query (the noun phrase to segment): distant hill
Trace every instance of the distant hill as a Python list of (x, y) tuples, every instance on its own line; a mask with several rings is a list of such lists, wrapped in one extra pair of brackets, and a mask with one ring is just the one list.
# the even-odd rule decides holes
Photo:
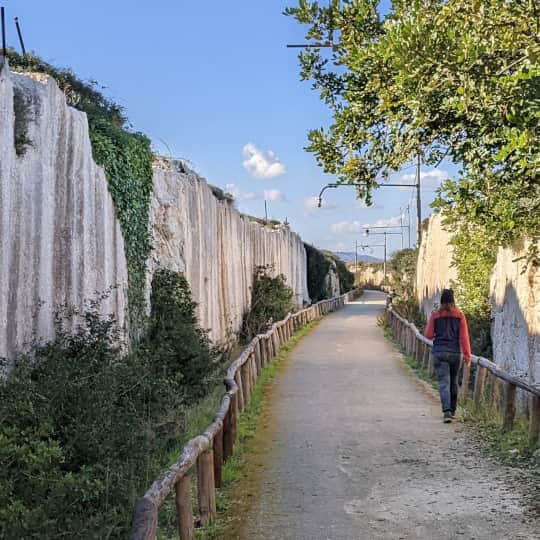
[[(355, 263), (355, 252), (343, 252), (339, 251), (335, 252), (336, 256), (346, 263)], [(358, 253), (358, 262), (382, 262), (381, 259), (368, 255)]]

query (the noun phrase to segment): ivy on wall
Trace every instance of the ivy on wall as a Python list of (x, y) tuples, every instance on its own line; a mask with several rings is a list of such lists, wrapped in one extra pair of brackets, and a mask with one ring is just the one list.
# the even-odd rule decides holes
[(54, 78), (65, 95), (68, 104), (87, 114), (94, 160), (104, 168), (109, 184), (109, 188), (121, 226), (124, 238), (129, 280), (128, 296), (131, 337), (139, 336), (145, 316), (145, 282), (146, 262), (150, 253), (151, 245), (148, 227), (150, 201), (152, 189), (152, 170), (153, 154), (150, 147), (150, 140), (142, 134), (129, 131), (126, 126), (127, 120), (122, 107), (105, 97), (95, 81), (82, 81), (71, 70), (55, 67), (34, 55), (21, 56), (14, 51), (9, 51), (8, 55), (11, 68), (17, 71), (46, 73)]
[(128, 295), (131, 333), (134, 337), (142, 326), (145, 314), (145, 285), (146, 263), (151, 250), (150, 234), (148, 229), (150, 200), (152, 191), (152, 165), (153, 155), (150, 148), (150, 142), (144, 135), (137, 133), (130, 133), (102, 119), (90, 121), (90, 134), (94, 160), (104, 167), (109, 184), (109, 188), (124, 235), (129, 282)]
[(352, 289), (354, 285), (354, 275), (347, 269), (345, 264), (333, 253), (326, 251), (321, 251), (308, 244), (303, 244), (306, 250), (308, 267), (307, 271), (308, 291), (312, 302), (314, 303), (327, 298), (332, 294), (328, 289), (326, 279), (331, 267), (335, 265), (340, 284), (340, 293), (342, 294)]

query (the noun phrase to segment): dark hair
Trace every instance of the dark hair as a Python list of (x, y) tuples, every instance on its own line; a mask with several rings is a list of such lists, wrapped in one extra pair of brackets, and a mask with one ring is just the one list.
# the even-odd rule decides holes
[(454, 294), (452, 289), (443, 289), (440, 300), (440, 311), (450, 311), (451, 307), (455, 307), (455, 303)]

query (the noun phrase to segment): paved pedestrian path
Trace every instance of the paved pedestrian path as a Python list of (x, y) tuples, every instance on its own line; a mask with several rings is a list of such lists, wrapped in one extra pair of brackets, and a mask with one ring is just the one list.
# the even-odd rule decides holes
[(255, 502), (239, 517), (243, 527), (232, 537), (246, 540), (459, 539), (540, 539), (540, 520), (529, 512), (518, 484), (518, 472), (501, 466), (483, 456), (458, 423), (442, 424), (439, 405), (420, 383), (404, 369), (400, 356), (383, 336), (376, 320), (384, 305), (383, 294), (367, 291), (360, 299), (328, 317), (294, 349), (289, 366), (279, 379), (271, 400), (268, 442), (256, 457), (262, 468)]

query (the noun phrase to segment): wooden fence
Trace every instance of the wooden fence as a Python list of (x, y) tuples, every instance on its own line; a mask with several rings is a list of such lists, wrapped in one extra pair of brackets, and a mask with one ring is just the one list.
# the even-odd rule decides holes
[(178, 461), (161, 474), (135, 506), (132, 529), (130, 535), (130, 540), (154, 540), (157, 534), (159, 509), (168, 496), (174, 491), (176, 506), (179, 537), (183, 540), (192, 540), (194, 536), (194, 524), (190, 468), (197, 466), (197, 488), (200, 523), (204, 525), (212, 521), (216, 513), (215, 489), (222, 486), (222, 465), (232, 456), (235, 443), (238, 418), (250, 400), (257, 379), (265, 365), (277, 355), (282, 345), (300, 328), (322, 316), (343, 307), (346, 302), (358, 296), (358, 289), (335, 298), (324, 300), (301, 311), (289, 315), (283, 320), (274, 324), (267, 333), (256, 336), (238, 358), (229, 368), (224, 379), (226, 391), (214, 421), (202, 434), (189, 441), (185, 446)]
[[(485, 358), (473, 355), (472, 362), (476, 367), (472, 376), (471, 371), (471, 366), (465, 363), (463, 367), (463, 379), (459, 397), (466, 399), (470, 397), (470, 387), (473, 387), (472, 398), (477, 409), (481, 404), (487, 402), (491, 414), (502, 413), (502, 430), (507, 432), (513, 429), (516, 412), (516, 391), (518, 387), (528, 393), (530, 402), (529, 411), (529, 442), (532, 447), (538, 443), (540, 431), (540, 387), (532, 385), (501, 370), (496, 364)], [(402, 317), (389, 305), (386, 311), (386, 320), (399, 344), (403, 347), (407, 354), (412, 357), (427, 370), (430, 376), (435, 374), (431, 349), (433, 344), (431, 340), (427, 339), (414, 325)]]

